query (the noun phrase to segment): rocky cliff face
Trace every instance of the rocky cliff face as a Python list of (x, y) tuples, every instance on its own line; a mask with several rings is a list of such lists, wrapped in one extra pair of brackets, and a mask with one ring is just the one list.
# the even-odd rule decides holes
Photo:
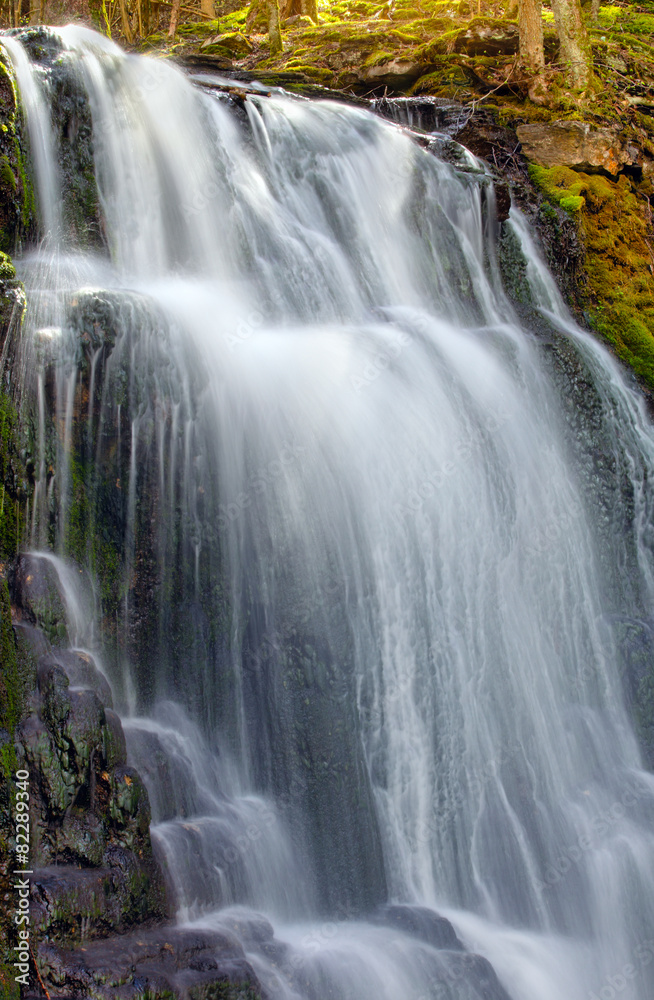
[[(11, 596), (5, 580), (0, 586), (0, 627), (2, 636), (1, 755), (0, 891), (7, 915), (13, 913), (15, 878), (10, 873), (25, 860), (15, 853), (16, 772), (29, 774), (30, 816), (30, 986), (21, 996), (71, 997), (98, 1000), (148, 996), (152, 998), (185, 997), (189, 1000), (251, 1000), (260, 995), (257, 980), (236, 938), (216, 931), (181, 931), (173, 927), (167, 919), (164, 873), (152, 850), (148, 794), (138, 772), (128, 764), (122, 723), (112, 708), (111, 686), (90, 655), (68, 647), (64, 597), (49, 558), (25, 554), (16, 560), (10, 570)], [(0, 980), (5, 998), (19, 997), (10, 955), (17, 942), (15, 927), (7, 920), (2, 924)]]

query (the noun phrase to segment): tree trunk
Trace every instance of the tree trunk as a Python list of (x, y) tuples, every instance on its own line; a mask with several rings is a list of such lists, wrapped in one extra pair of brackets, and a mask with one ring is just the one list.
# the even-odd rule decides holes
[(551, 0), (551, 6), (554, 14), (557, 31), (559, 37), (561, 57), (564, 64), (567, 84), (573, 89), (582, 90), (586, 89), (592, 77), (592, 58), (589, 38), (584, 21), (579, 0)]
[(215, 9), (213, 0), (201, 0), (201, 12), (209, 18), (211, 19), (215, 19)]
[(542, 8), (541, 0), (519, 0), (518, 12), (519, 32), (519, 51), (522, 64), (527, 73), (531, 78), (528, 91), (530, 99), (535, 103), (542, 104), (546, 98), (546, 87), (544, 79), (544, 71), (545, 67), (543, 33)]
[(317, 8), (317, 0), (301, 0), (301, 15), (310, 17), (316, 24), (318, 19)]
[(173, 40), (174, 39), (179, 18), (181, 0), (173, 0), (168, 35), (168, 39)]
[(592, 0), (591, 5), (591, 16), (593, 24), (597, 24), (599, 16), (600, 0)]
[(519, 22), (519, 51), (521, 60), (527, 70), (536, 75), (542, 75), (545, 67), (544, 54), (542, 10), (541, 0), (519, 0), (518, 18)]
[(267, 0), (269, 35), (269, 39), (271, 55), (277, 55), (283, 51), (283, 44), (281, 32), (279, 7), (278, 0)]
[(134, 40), (132, 29), (130, 23), (126, 4), (126, 0), (120, 0), (120, 5), (121, 25), (123, 34), (128, 44), (132, 44)]

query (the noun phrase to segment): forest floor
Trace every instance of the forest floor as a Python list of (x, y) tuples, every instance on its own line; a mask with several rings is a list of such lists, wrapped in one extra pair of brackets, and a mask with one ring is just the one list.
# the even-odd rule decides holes
[(265, 25), (259, 17), (248, 26), (248, 4), (237, 6), (238, 0), (222, 0), (216, 20), (181, 23), (175, 43), (169, 43), (165, 34), (152, 34), (141, 43), (144, 49), (164, 50), (177, 59), (201, 60), (208, 67), (254, 74), (264, 82), (282, 83), (295, 89), (316, 85), (363, 96), (382, 93), (436, 96), (464, 103), (493, 95), (506, 107), (514, 105), (533, 120), (549, 119), (553, 111), (560, 117), (596, 116), (604, 120), (638, 116), (654, 129), (651, 115), (654, 111), (654, 8), (610, 5), (601, 6), (597, 23), (591, 28), (596, 82), (582, 109), (578, 97), (565, 89), (552, 13), (544, 8), (545, 42), (550, 99), (547, 109), (524, 102), (528, 83), (518, 63), (518, 22), (501, 13), (506, 4), (482, 4), (475, 13), (467, 0), (391, 0), (385, 3), (363, 0), (318, 3), (318, 24), (297, 15), (283, 21), (284, 53), (271, 57)]

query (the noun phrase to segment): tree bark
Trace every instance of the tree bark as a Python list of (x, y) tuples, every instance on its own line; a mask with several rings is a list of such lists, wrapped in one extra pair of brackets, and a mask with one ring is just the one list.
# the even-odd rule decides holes
[(307, 16), (317, 23), (318, 19), (317, 8), (317, 0), (301, 0), (301, 11), (302, 15)]
[(169, 26), (168, 37), (171, 41), (174, 39), (179, 18), (181, 0), (173, 0), (173, 2)]
[(213, 0), (201, 0), (201, 12), (205, 15), (211, 19), (215, 19), (215, 9)]
[(560, 44), (561, 57), (564, 64), (567, 84), (573, 89), (582, 90), (588, 88), (592, 75), (592, 58), (589, 38), (583, 18), (580, 0), (551, 0), (551, 6), (553, 11)]
[(543, 33), (542, 8), (541, 0), (519, 0), (518, 13), (519, 37), (519, 51), (522, 64), (527, 73), (532, 78), (529, 87), (529, 98), (536, 103), (542, 103), (546, 97), (546, 87), (544, 79), (544, 71), (545, 67)]
[(281, 31), (279, 5), (277, 0), (267, 0), (269, 39), (271, 55), (277, 55), (283, 51), (283, 44)]
[(278, 0), (251, 0), (246, 22), (246, 28), (251, 31), (255, 24), (259, 23), (265, 13), (267, 22), (271, 54), (275, 55), (283, 51), (283, 45), (279, 5)]
[(126, 0), (120, 0), (120, 5), (121, 25), (124, 36), (128, 44), (132, 44), (134, 40), (133, 34), (126, 5)]

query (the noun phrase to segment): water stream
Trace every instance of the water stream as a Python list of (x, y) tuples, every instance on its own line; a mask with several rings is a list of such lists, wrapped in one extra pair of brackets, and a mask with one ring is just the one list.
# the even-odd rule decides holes
[[(58, 65), (88, 96), (98, 197), (95, 243), (57, 209), (67, 182), (59, 170), (55, 91), (18, 33), (7, 41), (28, 121), (45, 241), (17, 260), (30, 303), (22, 335), (23, 393), (39, 413), (31, 525), (33, 545), (107, 567), (112, 539), (120, 541), (116, 605), (99, 609), (131, 755), (151, 790), (154, 838), (164, 854), (180, 920), (228, 927), (239, 935), (271, 1000), (611, 1000), (651, 1000), (654, 990), (654, 777), (644, 770), (629, 711), (630, 692), (642, 679), (654, 590), (650, 480), (654, 467), (654, 438), (643, 404), (605, 351), (572, 323), (518, 213), (512, 211), (511, 238), (522, 253), (532, 319), (519, 319), (500, 282), (491, 179), (472, 156), (460, 171), (421, 149), (400, 129), (357, 107), (254, 92), (237, 102), (194, 84), (167, 62), (131, 56), (85, 28), (56, 29)], [(80, 482), (93, 499), (96, 521), (79, 511)]]

